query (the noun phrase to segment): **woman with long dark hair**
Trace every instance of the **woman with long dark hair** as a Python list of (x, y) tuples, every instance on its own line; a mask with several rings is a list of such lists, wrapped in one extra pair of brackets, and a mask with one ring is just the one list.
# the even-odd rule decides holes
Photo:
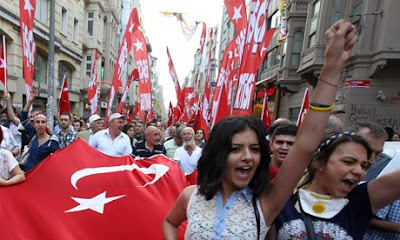
[(291, 195), (322, 139), (330, 112), (334, 107), (333, 103), (340, 77), (341, 71), (357, 39), (357, 29), (351, 24), (342, 20), (332, 26), (326, 33), (326, 61), (321, 71), (319, 80), (308, 112), (303, 121), (293, 146), (273, 182), (268, 180), (268, 166), (270, 159), (267, 153), (268, 147), (266, 139), (267, 132), (263, 123), (250, 117), (231, 117), (222, 120), (213, 128), (198, 165), (198, 185), (185, 188), (163, 222), (163, 231), (165, 239), (177, 239), (177, 227), (187, 218), (188, 222), (185, 235), (185, 239), (264, 239), (271, 225)]

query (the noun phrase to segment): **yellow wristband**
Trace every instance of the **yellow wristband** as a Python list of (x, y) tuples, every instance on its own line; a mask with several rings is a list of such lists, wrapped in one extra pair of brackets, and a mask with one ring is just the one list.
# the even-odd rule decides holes
[(314, 106), (310, 104), (309, 105), (309, 109), (315, 111), (324, 112), (331, 111), (334, 107), (335, 106), (332, 102), (332, 105), (328, 107), (320, 107)]

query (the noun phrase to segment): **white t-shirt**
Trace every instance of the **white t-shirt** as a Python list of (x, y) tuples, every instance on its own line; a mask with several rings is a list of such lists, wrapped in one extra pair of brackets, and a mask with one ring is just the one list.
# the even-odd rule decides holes
[(11, 152), (5, 149), (1, 148), (0, 151), (0, 177), (6, 180), (8, 180), (10, 177), (10, 173), (18, 164), (17, 160), (14, 158)]
[(196, 146), (195, 150), (193, 151), (191, 155), (190, 156), (186, 150), (185, 150), (184, 146), (177, 148), (174, 155), (174, 160), (179, 161), (179, 166), (184, 173), (187, 174), (191, 174), (197, 167), (198, 161), (202, 154), (202, 148)]

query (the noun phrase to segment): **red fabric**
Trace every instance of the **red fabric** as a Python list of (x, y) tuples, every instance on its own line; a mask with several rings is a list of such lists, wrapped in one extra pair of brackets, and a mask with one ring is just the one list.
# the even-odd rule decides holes
[(171, 126), (173, 123), (173, 109), (171, 101), (169, 105), (168, 116), (168, 126)]
[(66, 75), (64, 75), (63, 84), (63, 86), (60, 93), (59, 108), (59, 112), (61, 113), (66, 112), (70, 113), (70, 104), (68, 90), (68, 85)]
[(231, 20), (231, 21), (235, 27), (238, 36), (243, 35), (244, 37), (247, 24), (247, 19), (246, 6), (244, 0), (224, 0), (225, 5), (229, 16)]
[(148, 115), (152, 111), (151, 90), (151, 85), (150, 72), (148, 60), (148, 51), (146, 42), (144, 36), (140, 30), (136, 30), (133, 36), (133, 44), (134, 56), (139, 72), (139, 97), (140, 101), (139, 118), (142, 119), (144, 118), (146, 111)]
[(137, 69), (133, 69), (125, 87), (124, 91), (119, 104), (116, 112), (118, 113), (122, 113), (123, 107), (125, 106), (126, 102), (126, 100), (129, 89), (130, 86), (133, 81), (138, 81), (139, 79), (139, 74)]
[(194, 127), (195, 131), (199, 130), (197, 129), (201, 129), (204, 131), (204, 135), (205, 139), (209, 139), (209, 134), (207, 122), (208, 110), (208, 102), (207, 102), (205, 97), (203, 95), (203, 101), (200, 105), (199, 112), (197, 113), (195, 122)]
[(272, 123), (269, 112), (268, 107), (268, 101), (267, 94), (265, 94), (263, 103), (262, 114), (262, 119), (267, 129), (269, 129)]
[(266, 31), (265, 30), (267, 26), (268, 8), (269, 0), (263, 0), (259, 1), (253, 0), (248, 23), (246, 41), (243, 52), (242, 63), (240, 67), (240, 73), (236, 96), (235, 98), (233, 110), (233, 115), (251, 115), (252, 111), (252, 101), (254, 93), (256, 81), (256, 73), (267, 52), (269, 44), (276, 29), (270, 29)]
[[(177, 165), (163, 155), (159, 155), (135, 161), (131, 156), (113, 157), (101, 153), (91, 147), (81, 139), (77, 139), (73, 143), (51, 155), (36, 167), (26, 174), (26, 182), (13, 186), (0, 188), (0, 215), (5, 219), (0, 226), (2, 234), (2, 239), (38, 239), (42, 240), (59, 239), (70, 240), (85, 239), (162, 239), (162, 222), (178, 196), (187, 185), (187, 181), (184, 175)], [(100, 201), (101, 194), (105, 194), (107, 200), (116, 199), (99, 205), (98, 211), (84, 207), (72, 198), (91, 199), (97, 196)], [(167, 172), (160, 172), (158, 181), (154, 173), (143, 173), (144, 170), (150, 171), (155, 168)]]
[(145, 122), (146, 126), (148, 122), (149, 123), (155, 116), (154, 112), (153, 111), (152, 109), (147, 115), (146, 118)]
[(95, 50), (94, 53), (93, 62), (91, 79), (89, 83), (89, 85), (87, 89), (88, 100), (90, 104), (91, 114), (91, 115), (99, 113), (98, 112), (98, 100), (97, 93), (98, 83), (97, 64), (96, 65), (97, 59), (97, 50)]
[(277, 174), (279, 170), (279, 169), (275, 167), (270, 164), (269, 167), (269, 180), (273, 180)]
[(181, 96), (182, 92), (178, 78), (176, 71), (174, 67), (173, 63), (168, 47), (167, 48), (168, 64), (169, 68), (169, 72), (173, 81), (175, 88), (177, 98), (178, 102)]
[(309, 106), (309, 92), (307, 87), (306, 89), (303, 98), (302, 104), (296, 124), (299, 129), (301, 125), (308, 110)]
[(107, 126), (108, 121), (108, 117), (111, 115), (112, 105), (114, 98), (117, 93), (119, 88), (122, 84), (122, 74), (124, 65), (126, 64), (128, 55), (132, 48), (132, 41), (133, 43), (132, 35), (136, 32), (139, 25), (139, 19), (136, 7), (134, 8), (131, 13), (129, 18), (125, 32), (122, 40), (118, 55), (117, 61), (114, 69), (113, 78), (110, 91), (107, 109), (105, 121), (105, 126)]
[(178, 122), (180, 119), (182, 114), (181, 107), (180, 109), (179, 104), (176, 108), (175, 106), (173, 111), (174, 119), (175, 119), (174, 122)]
[(131, 119), (136, 119), (137, 117), (137, 115), (139, 111), (139, 105), (136, 101), (135, 105), (132, 115)]
[(25, 85), (27, 100), (29, 97), (33, 82), (34, 74), (34, 62), (36, 54), (36, 46), (34, 40), (33, 28), (36, 5), (36, 0), (19, 0), (20, 12), (20, 30), (22, 50), (23, 74), (24, 72)]
[(0, 50), (0, 80), (4, 85), (6, 90), (7, 88), (7, 63), (6, 44), (5, 37), (3, 34), (2, 42)]

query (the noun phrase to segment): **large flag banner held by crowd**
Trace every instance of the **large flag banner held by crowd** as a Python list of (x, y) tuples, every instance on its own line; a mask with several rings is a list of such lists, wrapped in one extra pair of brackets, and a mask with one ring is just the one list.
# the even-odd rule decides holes
[(20, 14), (20, 28), (22, 49), (24, 77), (25, 79), (25, 86), (27, 99), (29, 98), (31, 87), (32, 89), (34, 74), (34, 62), (36, 54), (36, 46), (34, 41), (33, 32), (34, 19), (36, 6), (36, 0), (19, 0)]
[(4, 219), (0, 225), (3, 239), (58, 240), (92, 239), (162, 239), (162, 221), (180, 193), (187, 185), (187, 180), (177, 165), (163, 155), (154, 156), (150, 158), (134, 160), (131, 156), (113, 157), (104, 154), (91, 147), (80, 138), (71, 144), (45, 159), (42, 163), (26, 174), (26, 181), (20, 184), (9, 187), (0, 187), (0, 214)]

